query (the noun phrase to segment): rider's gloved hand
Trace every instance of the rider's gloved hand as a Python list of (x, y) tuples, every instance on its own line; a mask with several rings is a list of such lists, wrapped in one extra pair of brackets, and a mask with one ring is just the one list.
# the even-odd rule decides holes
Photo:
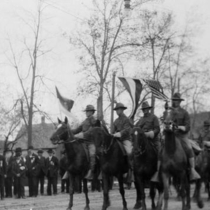
[(84, 134), (81, 132), (82, 133), (75, 134), (74, 137), (79, 139), (83, 139), (84, 138)]
[(178, 126), (178, 129), (182, 131), (186, 131), (186, 127), (184, 126)]
[(154, 131), (148, 131), (150, 132), (145, 132), (145, 135), (150, 138), (153, 139), (154, 137)]
[(119, 137), (121, 137), (121, 133), (119, 132), (116, 133), (112, 135), (115, 137), (121, 138)]

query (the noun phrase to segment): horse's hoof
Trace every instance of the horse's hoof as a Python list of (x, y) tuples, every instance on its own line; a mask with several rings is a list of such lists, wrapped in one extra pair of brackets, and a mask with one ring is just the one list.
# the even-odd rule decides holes
[(197, 205), (199, 208), (203, 208), (204, 206), (203, 201), (199, 201), (198, 200)]
[(138, 202), (134, 205), (133, 209), (140, 209), (142, 206), (140, 202)]
[(128, 210), (127, 207), (123, 207), (123, 210)]
[(69, 206), (66, 210), (72, 210)]

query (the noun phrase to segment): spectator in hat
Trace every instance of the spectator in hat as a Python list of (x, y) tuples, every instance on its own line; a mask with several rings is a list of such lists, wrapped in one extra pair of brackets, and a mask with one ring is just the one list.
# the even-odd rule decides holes
[(64, 175), (67, 170), (68, 166), (68, 161), (65, 150), (61, 151), (61, 157), (59, 166), (60, 168), (59, 173), (60, 171), (61, 183), (61, 192), (65, 192), (66, 190), (66, 193), (69, 193), (69, 179), (62, 179)]
[(5, 197), (9, 197), (8, 198), (12, 197), (12, 189), (13, 177), (12, 168), (12, 164), (14, 160), (14, 157), (11, 150), (7, 150), (5, 153), (6, 169), (5, 187)]
[(37, 191), (38, 193), (39, 186), (40, 184), (40, 194), (43, 195), (44, 193), (44, 181), (46, 173), (46, 160), (44, 156), (43, 158), (43, 150), (39, 149), (37, 153), (38, 153), (39, 164), (38, 169), (39, 167), (38, 171), (38, 175), (37, 178), (38, 176)]
[(96, 149), (94, 144), (89, 136), (89, 133), (91, 129), (95, 124), (96, 123), (96, 119), (94, 116), (95, 111), (96, 111), (93, 105), (87, 105), (85, 110), (84, 111), (86, 114), (86, 118), (77, 129), (72, 129), (73, 134), (74, 134), (75, 138), (81, 138), (86, 140), (85, 142), (87, 145), (90, 157), (90, 169), (86, 177), (88, 179), (92, 179), (93, 177), (93, 172), (95, 168), (95, 159)]
[(27, 175), (28, 179), (29, 193), (29, 197), (37, 197), (38, 192), (37, 191), (38, 180), (39, 164), (39, 160), (36, 154), (33, 153), (33, 146), (29, 146), (28, 151), (28, 155), (26, 157)]
[(49, 155), (46, 159), (46, 170), (48, 182), (47, 187), (47, 193), (48, 195), (52, 195), (52, 189), (51, 189), (53, 186), (53, 194), (56, 195), (57, 193), (57, 178), (59, 167), (59, 162), (57, 157), (53, 156), (53, 150), (51, 149), (48, 150), (48, 155)]
[(4, 188), (6, 173), (6, 169), (7, 171), (6, 167), (6, 163), (5, 159), (3, 155), (0, 155), (0, 192), (1, 200), (5, 199), (4, 198)]
[(16, 198), (25, 198), (24, 185), (25, 174), (26, 170), (26, 166), (24, 161), (22, 157), (21, 156), (22, 152), (21, 148), (16, 148), (16, 152), (15, 159), (12, 164), (12, 172), (14, 176), (14, 186), (15, 190), (14, 194), (16, 195)]

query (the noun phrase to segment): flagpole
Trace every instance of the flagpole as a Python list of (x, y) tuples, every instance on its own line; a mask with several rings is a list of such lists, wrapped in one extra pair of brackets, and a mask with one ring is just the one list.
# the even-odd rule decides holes
[(115, 81), (116, 73), (114, 70), (113, 74), (112, 83), (112, 93), (111, 108), (111, 116), (110, 129), (112, 134), (114, 129), (113, 127), (114, 115), (114, 109), (113, 111), (114, 107), (115, 95)]

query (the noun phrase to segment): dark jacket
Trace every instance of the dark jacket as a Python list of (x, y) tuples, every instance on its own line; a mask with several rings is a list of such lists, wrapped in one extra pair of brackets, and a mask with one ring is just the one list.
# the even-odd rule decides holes
[(46, 166), (47, 176), (50, 177), (56, 177), (58, 174), (59, 166), (59, 162), (57, 157), (53, 156), (52, 156), (50, 161), (49, 157), (46, 158)]
[(3, 178), (6, 174), (7, 169), (6, 162), (4, 156), (0, 155), (0, 176), (3, 176)]
[(122, 115), (117, 118), (114, 122), (114, 133), (119, 132), (121, 133), (121, 140), (130, 140), (130, 133), (132, 128), (132, 124), (129, 118), (123, 113)]
[(7, 177), (13, 177), (12, 166), (14, 160), (15, 162), (15, 158), (16, 157), (13, 156), (9, 157), (6, 161), (7, 168), (6, 166), (7, 170), (6, 168), (6, 173)]
[(160, 127), (158, 119), (154, 114), (150, 113), (149, 113), (145, 116), (144, 116), (137, 122), (136, 127), (140, 127), (144, 132), (153, 131), (155, 136), (154, 139), (156, 139), (160, 131)]
[(39, 160), (37, 156), (38, 155), (32, 154), (31, 156), (27, 155), (26, 158), (27, 174), (27, 176), (32, 177), (37, 177), (39, 172)]
[(18, 163), (17, 160), (14, 160), (12, 164), (12, 172), (16, 178), (17, 174), (20, 174), (21, 177), (25, 176), (26, 170), (26, 166), (24, 160), (21, 158)]
[(47, 171), (46, 170), (46, 161), (45, 157), (41, 156), (43, 157), (39, 157), (38, 155), (39, 165), (39, 176), (44, 175), (46, 175)]

